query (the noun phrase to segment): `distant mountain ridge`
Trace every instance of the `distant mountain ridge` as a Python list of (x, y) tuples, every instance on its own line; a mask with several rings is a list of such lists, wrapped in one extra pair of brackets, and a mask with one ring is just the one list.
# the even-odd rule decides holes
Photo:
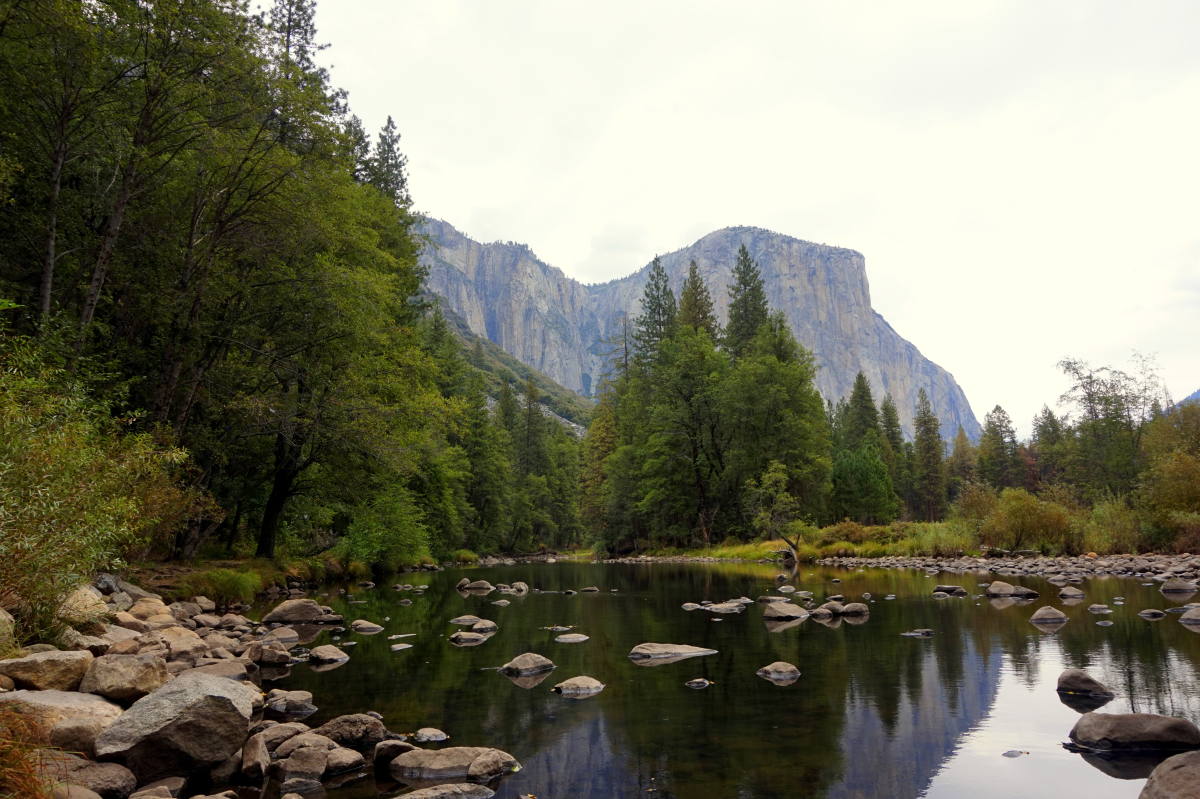
[[(851, 249), (815, 244), (760, 228), (730, 227), (710, 233), (688, 247), (660, 256), (677, 293), (693, 258), (711, 290), (719, 319), (725, 322), (731, 273), (738, 247), (744, 244), (760, 267), (770, 307), (783, 311), (798, 340), (813, 352), (818, 368), (816, 384), (823, 397), (834, 401), (849, 394), (857, 371), (864, 371), (879, 401), (887, 391), (893, 395), (905, 430), (911, 436), (913, 410), (919, 388), (925, 388), (942, 424), (943, 436), (950, 441), (960, 424), (972, 439), (978, 438), (980, 426), (962, 390), (948, 372), (926, 358), (872, 309), (863, 255)], [(467, 237), (447, 222), (428, 218), (422, 229), (429, 242), (421, 257), (428, 271), (427, 289), (437, 295), (477, 333), (568, 388), (591, 396), (602, 382), (613, 339), (620, 333), (623, 318), (638, 316), (649, 264), (623, 278), (587, 286), (537, 258), (529, 246), (508, 242), (482, 244)]]
[(1197, 390), (1187, 397), (1182, 400), (1177, 404), (1181, 405), (1187, 403), (1200, 403), (1200, 390)]

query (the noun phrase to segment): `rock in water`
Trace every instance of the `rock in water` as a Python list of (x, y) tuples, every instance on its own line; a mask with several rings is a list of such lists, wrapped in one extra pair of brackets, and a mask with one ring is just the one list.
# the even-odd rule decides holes
[(1113, 714), (1090, 712), (1080, 717), (1070, 734), (1071, 740), (1081, 747), (1100, 751), (1111, 750), (1144, 750), (1163, 751), (1200, 749), (1200, 731), (1195, 724), (1185, 719), (1143, 713)]
[(590, 636), (576, 633), (569, 633), (565, 634), (559, 635), (553, 640), (560, 643), (580, 643), (588, 641)]
[(776, 620), (805, 619), (809, 616), (809, 612), (800, 606), (790, 603), (781, 601), (766, 604), (763, 609), (763, 618), (767, 620)]
[(225, 761), (244, 745), (258, 692), (239, 682), (205, 674), (183, 674), (136, 702), (96, 739), (97, 758), (119, 761), (136, 774), (140, 783), (211, 768)]
[(1198, 584), (1192, 581), (1176, 578), (1165, 580), (1159, 591), (1165, 593), (1195, 593), (1198, 589)]
[(1030, 618), (1031, 623), (1042, 626), (1055, 626), (1063, 624), (1068, 620), (1066, 614), (1055, 608), (1048, 606), (1044, 606), (1036, 611)]
[(786, 662), (776, 661), (757, 670), (756, 674), (760, 677), (768, 680), (778, 685), (790, 685), (797, 681), (801, 675), (799, 669), (794, 665)]
[(1153, 770), (1139, 795), (1139, 799), (1200, 799), (1200, 751), (1192, 751), (1170, 757), (1163, 761)]
[(284, 601), (262, 618), (263, 624), (278, 623), (288, 624), (295, 623), (334, 623), (342, 621), (342, 617), (327, 610), (311, 599), (290, 599)]
[(495, 796), (494, 791), (483, 785), (467, 783), (457, 783), (439, 785), (421, 789), (416, 791), (404, 794), (404, 799), (489, 799)]
[(500, 671), (506, 675), (515, 676), (535, 674), (552, 670), (556, 667), (550, 659), (535, 653), (528, 652), (517, 656), (507, 663), (500, 667)]
[(482, 747), (452, 747), (438, 750), (415, 749), (401, 754), (391, 761), (389, 769), (393, 777), (402, 782), (418, 780), (447, 780), (463, 778), (481, 782), (488, 782), (493, 779), (519, 770), (521, 766), (513, 756), (500, 750)]
[(441, 742), (449, 740), (450, 736), (438, 728), (426, 727), (417, 730), (413, 737), (414, 740), (420, 743), (427, 742)]
[(309, 658), (310, 662), (320, 664), (341, 663), (349, 660), (349, 656), (343, 651), (335, 646), (327, 644), (313, 648), (310, 652)]
[(359, 619), (351, 622), (351, 628), (354, 632), (362, 634), (374, 634), (384, 631), (382, 626), (367, 620)]
[(1110, 697), (1114, 695), (1106, 686), (1093, 678), (1081, 669), (1067, 669), (1061, 673), (1058, 679), (1056, 690), (1060, 693), (1075, 694), (1099, 697)]
[(594, 678), (586, 676), (577, 676), (564, 681), (554, 686), (551, 690), (568, 698), (578, 699), (593, 696), (603, 690), (605, 686)]
[(697, 690), (704, 689), (715, 683), (704, 678), (694, 678), (684, 683), (686, 687)]
[(643, 643), (634, 647), (628, 655), (629, 659), (639, 662), (674, 662), (687, 658), (716, 654), (717, 650), (687, 645), (655, 643)]

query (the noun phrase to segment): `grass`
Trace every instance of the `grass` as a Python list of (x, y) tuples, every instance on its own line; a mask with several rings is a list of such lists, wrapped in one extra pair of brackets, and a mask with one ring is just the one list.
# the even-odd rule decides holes
[(43, 766), (41, 752), (46, 742), (44, 731), (39, 728), (27, 714), (23, 714), (11, 703), (5, 703), (0, 709), (0, 796), (28, 799), (44, 799), (50, 796), (50, 789), (43, 775)]

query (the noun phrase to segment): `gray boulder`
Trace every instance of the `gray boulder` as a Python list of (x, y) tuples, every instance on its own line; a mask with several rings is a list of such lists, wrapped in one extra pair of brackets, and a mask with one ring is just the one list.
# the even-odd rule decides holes
[(1030, 618), (1031, 623), (1038, 625), (1051, 626), (1060, 625), (1066, 622), (1068, 618), (1064, 612), (1050, 606), (1044, 606), (1036, 611)]
[(97, 763), (75, 755), (64, 752), (50, 750), (43, 753), (42, 760), (46, 774), (53, 779), (89, 790), (103, 799), (123, 799), (131, 793), (137, 785), (137, 779), (131, 771), (115, 763)]
[(1139, 795), (1139, 799), (1200, 799), (1200, 751), (1191, 751), (1170, 757), (1163, 761), (1153, 770)]
[(844, 616), (852, 617), (869, 615), (870, 610), (867, 604), (859, 602), (852, 602), (843, 606), (841, 613)]
[(1200, 731), (1194, 723), (1184, 719), (1144, 713), (1112, 714), (1089, 712), (1080, 717), (1070, 734), (1071, 740), (1081, 747), (1096, 750), (1140, 750), (1171, 751), (1200, 749)]
[(322, 664), (337, 663), (342, 663), (349, 660), (349, 655), (334, 645), (326, 644), (314, 648), (310, 651), (309, 660), (312, 663)]
[(628, 657), (633, 661), (669, 660), (676, 661), (680, 659), (717, 654), (717, 650), (709, 649), (690, 645), (655, 643), (643, 643), (636, 646), (629, 652)]
[(1193, 607), (1181, 615), (1180, 620), (1181, 623), (1189, 625), (1200, 625), (1200, 607)]
[(565, 697), (579, 699), (593, 696), (601, 692), (605, 686), (597, 680), (588, 676), (577, 676), (564, 681), (554, 686), (551, 690)]
[(1160, 588), (1161, 593), (1193, 593), (1198, 590), (1198, 586), (1195, 582), (1178, 578), (1173, 578), (1165, 581)]
[(375, 634), (383, 631), (384, 628), (380, 625), (363, 619), (359, 619), (351, 622), (351, 628), (354, 632), (362, 634)]
[(10, 678), (19, 686), (42, 690), (73, 691), (77, 689), (94, 658), (90, 651), (53, 651), (41, 652), (14, 659), (0, 660), (0, 673)]
[(376, 745), (387, 737), (388, 733), (381, 720), (366, 714), (349, 714), (336, 717), (313, 731), (317, 734), (325, 736), (340, 746), (347, 747), (362, 752), (373, 750)]
[(245, 685), (232, 680), (205, 674), (184, 674), (136, 702), (96, 739), (97, 758), (120, 762), (134, 772), (142, 782), (214, 767), (224, 762), (238, 750), (246, 739), (250, 720), (258, 693)]
[(167, 682), (168, 674), (165, 661), (156, 655), (121, 654), (100, 656), (91, 663), (79, 687), (81, 692), (97, 694), (119, 702), (132, 702), (152, 692)]
[(404, 799), (489, 799), (495, 795), (494, 791), (483, 785), (467, 783), (457, 783), (434, 786), (404, 794)]
[(797, 605), (787, 602), (780, 601), (766, 604), (763, 609), (763, 619), (770, 621), (779, 621), (795, 619), (806, 619), (809, 615), (808, 611)]
[(341, 622), (343, 617), (329, 612), (312, 599), (289, 599), (284, 601), (263, 617), (263, 624), (278, 623), (288, 624), (295, 623), (311, 623), (316, 624)]
[(790, 685), (797, 681), (801, 675), (799, 669), (791, 663), (777, 661), (761, 668), (756, 672), (757, 676), (761, 677), (779, 685)]
[(465, 778), (473, 782), (483, 783), (520, 769), (520, 764), (512, 755), (497, 749), (481, 747), (452, 747), (438, 750), (415, 749), (402, 754), (391, 761), (389, 768), (393, 777), (402, 782), (444, 780)]

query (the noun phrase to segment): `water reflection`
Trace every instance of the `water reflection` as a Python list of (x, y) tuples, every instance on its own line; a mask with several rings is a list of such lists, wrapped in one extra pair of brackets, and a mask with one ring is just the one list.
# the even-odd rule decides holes
[[(314, 725), (341, 713), (378, 710), (391, 728), (401, 732), (428, 725), (447, 730), (456, 746), (496, 746), (515, 755), (525, 767), (499, 784), (497, 796), (582, 797), (881, 797), (1046, 795), (1051, 784), (1067, 791), (1084, 784), (1092, 797), (1136, 797), (1147, 764), (1080, 757), (1060, 748), (1081, 708), (1058, 701), (1054, 683), (1063, 667), (1085, 668), (1119, 695), (1105, 710), (1157, 712), (1200, 720), (1200, 640), (1171, 616), (1155, 625), (1135, 615), (1142, 608), (1178, 605), (1152, 588), (1115, 579), (1083, 583), (1088, 601), (1074, 608), (1057, 599), (1057, 589), (1038, 579), (1004, 578), (1040, 590), (1044, 599), (1029, 602), (971, 597), (987, 574), (939, 575), (894, 571), (840, 572), (802, 567), (790, 582), (822, 603), (828, 595), (873, 596), (870, 617), (766, 621), (760, 603), (729, 617), (679, 609), (682, 603), (773, 593), (777, 569), (747, 565), (601, 565), (563, 563), (433, 574), (423, 596), (377, 588), (354, 598), (365, 603), (348, 607), (345, 596), (327, 599), (340, 612), (377, 622), (390, 615), (386, 633), (416, 633), (409, 651), (390, 652), (385, 636), (358, 636), (350, 661), (332, 675), (297, 666), (278, 686), (312, 691), (321, 710), (308, 721)], [(551, 694), (544, 674), (509, 681), (493, 669), (526, 650), (545, 655), (558, 664), (553, 682), (588, 674), (608, 687), (585, 703)], [(625, 656), (634, 645), (648, 641), (703, 646), (719, 653), (645, 669)], [(498, 596), (461, 596), (453, 586), (464, 575), (496, 583), (522, 580), (547, 592), (511, 597), (507, 608), (491, 604)], [(476, 647), (458, 648), (448, 644), (452, 619), (467, 613), (496, 621), (500, 630)], [(365, 799), (400, 790), (371, 780), (329, 791), (329, 799)], [(785, 687), (756, 677), (756, 670), (776, 660), (796, 664), (803, 676)], [(1063, 609), (1070, 621), (1046, 636), (1027, 620), (1043, 604)], [(1126, 597), (1110, 616), (1113, 627), (1097, 627), (1087, 604), (1112, 602), (1114, 596)], [(582, 644), (556, 643), (550, 627), (570, 625), (590, 639)], [(929, 595), (938, 583), (962, 584), (969, 595), (935, 600)], [(715, 683), (701, 692), (683, 686), (694, 677)], [(930, 638), (902, 637), (901, 632), (925, 628), (935, 631)], [(1017, 760), (999, 757), (1008, 748), (1032, 753)], [(592, 585), (601, 592), (560, 593)]]

